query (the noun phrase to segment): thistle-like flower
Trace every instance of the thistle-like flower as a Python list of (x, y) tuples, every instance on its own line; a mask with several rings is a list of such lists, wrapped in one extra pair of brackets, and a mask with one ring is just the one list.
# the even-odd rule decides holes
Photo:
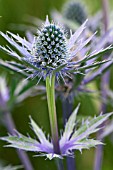
[(66, 3), (63, 8), (63, 14), (65, 18), (74, 22), (75, 23), (77, 23), (81, 25), (84, 21), (85, 23), (86, 18), (87, 20), (87, 15), (83, 5), (82, 4), (82, 3), (76, 1), (73, 1)]
[[(1, 35), (13, 46), (17, 49), (19, 53), (16, 52), (12, 50), (9, 46), (5, 47), (0, 46), (0, 49), (6, 52), (19, 62), (20, 63), (14, 62), (6, 62), (0, 61), (0, 65), (8, 68), (16, 72), (21, 72), (24, 76), (31, 78), (39, 77), (39, 81), (42, 77), (44, 79), (49, 75), (55, 74), (57, 78), (61, 77), (63, 79), (64, 76), (69, 76), (70, 78), (70, 73), (73, 74), (80, 74), (84, 73), (84, 70), (94, 67), (95, 67), (107, 61), (97, 62), (95, 62), (88, 64), (86, 62), (87, 61), (93, 58), (95, 58), (101, 54), (107, 51), (112, 49), (112, 47), (108, 47), (105, 49), (100, 50), (92, 52), (91, 54), (87, 54), (87, 51), (82, 49), (90, 42), (94, 35), (93, 35), (86, 40), (79, 38), (83, 31), (84, 31), (87, 20), (74, 34), (71, 34), (71, 36), (69, 40), (67, 39), (63, 29), (59, 26), (54, 23), (50, 23), (47, 17), (44, 25), (41, 30), (38, 30), (38, 36), (35, 37), (33, 43), (31, 43), (15, 34), (8, 32), (7, 32), (6, 36), (5, 34), (1, 32)], [(79, 53), (83, 56), (82, 59), (77, 60), (77, 57)], [(15, 41), (17, 39), (18, 43)]]
[[(40, 81), (41, 77), (46, 80), (46, 89), (49, 114), (52, 138), (51, 141), (46, 139), (45, 135), (31, 118), (31, 125), (39, 140), (39, 142), (29, 137), (26, 137), (21, 134), (17, 132), (18, 135), (1, 138), (11, 143), (11, 147), (19, 148), (24, 150), (45, 153), (41, 156), (46, 155), (50, 159), (56, 157), (61, 158), (64, 156), (69, 156), (73, 150), (78, 149), (88, 148), (96, 145), (102, 143), (94, 140), (86, 139), (90, 134), (95, 132), (100, 129), (98, 127), (101, 123), (109, 117), (112, 113), (106, 115), (102, 115), (88, 122), (88, 121), (79, 129), (75, 132), (75, 120), (78, 109), (78, 106), (70, 117), (67, 123), (63, 134), (60, 140), (59, 139), (57, 121), (55, 102), (55, 96), (54, 92), (55, 84), (55, 80), (61, 78), (65, 81), (64, 77), (71, 77), (72, 74), (84, 74), (87, 69), (95, 67), (106, 62), (106, 61), (99, 62), (95, 62), (95, 58), (99, 56), (105, 52), (113, 49), (112, 47), (108, 47), (104, 49), (92, 52), (91, 54), (87, 54), (87, 50), (82, 49), (90, 42), (94, 35), (93, 35), (87, 39), (80, 38), (80, 36), (84, 30), (86, 22), (73, 34), (71, 33), (70, 39), (68, 40), (62, 28), (54, 23), (49, 23), (48, 16), (44, 25), (40, 31), (38, 31), (38, 36), (36, 36), (33, 43), (30, 43), (24, 39), (12, 33), (8, 32), (8, 34), (1, 33), (2, 36), (13, 46), (18, 50), (18, 53), (14, 51), (9, 47), (7, 48), (0, 46), (0, 48), (16, 59), (20, 63), (12, 62), (1, 62), (0, 65), (4, 67), (8, 68), (16, 72), (21, 72), (24, 77), (33, 78), (38, 77)], [(86, 62), (92, 59), (94, 58), (93, 62)], [(79, 54), (84, 57), (79, 58)], [(15, 41), (17, 39), (18, 43)]]

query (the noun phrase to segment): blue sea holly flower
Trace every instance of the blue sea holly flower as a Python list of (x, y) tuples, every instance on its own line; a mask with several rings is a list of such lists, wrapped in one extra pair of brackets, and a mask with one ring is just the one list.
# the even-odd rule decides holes
[(82, 24), (87, 18), (87, 14), (84, 8), (84, 4), (82, 4), (82, 3), (78, 1), (79, 2), (74, 1), (70, 1), (66, 3), (63, 7), (63, 14), (64, 18), (65, 18), (74, 22), (75, 23)]
[(5, 146), (10, 147), (21, 149), (27, 151), (31, 151), (35, 152), (36, 156), (45, 156), (49, 159), (57, 158), (61, 159), (65, 156), (74, 156), (74, 151), (77, 150), (81, 151), (84, 149), (88, 149), (97, 145), (99, 145), (103, 143), (99, 141), (94, 139), (90, 139), (89, 135), (96, 132), (100, 130), (99, 126), (105, 121), (109, 118), (108, 117), (112, 115), (113, 113), (109, 113), (85, 120), (80, 127), (79, 126), (77, 130), (77, 126), (76, 120), (77, 114), (79, 107), (79, 105), (78, 105), (69, 118), (65, 126), (63, 133), (59, 139), (60, 150), (60, 154), (56, 154), (54, 151), (53, 147), (53, 143), (50, 137), (48, 139), (45, 135), (45, 134), (40, 127), (36, 124), (34, 120), (30, 117), (31, 126), (34, 132), (38, 139), (39, 140), (34, 139), (29, 136), (28, 137), (23, 135), (16, 131), (14, 136), (10, 135), (6, 137), (1, 137), (1, 139), (11, 144)]
[[(32, 43), (29, 42), (15, 34), (8, 32), (7, 34), (1, 33), (1, 34), (18, 52), (13, 51), (10, 47), (4, 47), (0, 46), (0, 49), (4, 50), (19, 62), (7, 62), (5, 63), (1, 61), (0, 65), (10, 69), (16, 72), (20, 71), (25, 77), (32, 78), (39, 77), (39, 81), (41, 78), (46, 79), (46, 89), (48, 106), (50, 123), (51, 130), (51, 134), (52, 138), (47, 138), (44, 133), (34, 121), (30, 117), (32, 128), (36, 135), (38, 140), (27, 137), (23, 135), (18, 132), (13, 135), (15, 136), (2, 137), (1, 139), (11, 143), (7, 146), (9, 146), (27, 151), (32, 151), (36, 153), (41, 156), (47, 156), (50, 160), (54, 158), (58, 158), (62, 159), (64, 155), (65, 156), (72, 156), (74, 150), (80, 150), (89, 148), (103, 143), (99, 141), (95, 140), (89, 138), (89, 135), (99, 130), (98, 126), (102, 124), (112, 113), (101, 115), (86, 121), (80, 128), (76, 129), (76, 117), (79, 107), (79, 105), (71, 115), (66, 124), (63, 134), (59, 138), (58, 130), (56, 110), (55, 103), (55, 92), (54, 94), (55, 86), (55, 79), (59, 80), (60, 77), (65, 81), (64, 77), (71, 77), (71, 74), (84, 74), (87, 69), (95, 67), (106, 62), (107, 61), (96, 62), (92, 60), (94, 62), (87, 62), (87, 61), (97, 57), (108, 51), (113, 49), (111, 46), (101, 50), (95, 51), (90, 54), (85, 51), (85, 53), (83, 49), (90, 42), (94, 35), (93, 35), (87, 39), (82, 39), (81, 35), (85, 28), (86, 22), (73, 34), (71, 33), (70, 39), (67, 39), (65, 34), (62, 28), (54, 23), (50, 23), (47, 16), (45, 23), (41, 29), (37, 31), (38, 35), (34, 37), (34, 42)], [(79, 54), (84, 55), (79, 60), (78, 57)]]
[[(87, 64), (88, 62), (87, 61), (93, 59), (91, 58), (96, 58), (106, 52), (112, 49), (110, 46), (105, 49), (100, 50), (92, 52), (91, 54), (88, 54), (87, 51), (83, 52), (83, 48), (90, 42), (94, 35), (91, 36), (87, 39), (82, 39), (81, 35), (84, 30), (85, 30), (85, 26), (87, 21), (85, 21), (79, 29), (73, 34), (71, 33), (70, 39), (67, 39), (63, 29), (61, 26), (57, 25), (54, 22), (50, 23), (47, 16), (45, 23), (40, 30), (38, 30), (33, 43), (29, 42), (24, 38), (22, 38), (18, 35), (16, 35), (10, 32), (7, 32), (7, 34), (1, 33), (3, 32), (0, 33), (8, 42), (10, 44), (15, 48), (16, 48), (16, 52), (8, 46), (6, 47), (0, 46), (0, 49), (4, 51), (10, 55), (16, 62), (13, 61), (7, 62), (0, 61), (0, 65), (14, 71), (15, 72), (20, 72), (22, 73), (24, 77), (33, 78), (38, 77), (40, 82), (41, 77), (45, 79), (49, 74), (50, 77), (53, 73), (57, 78), (57, 80), (58, 80), (60, 76), (63, 80), (64, 76), (70, 76), (70, 72), (72, 74), (83, 74), (85, 70), (90, 68), (95, 67), (106, 62), (107, 61), (96, 62), (93, 60), (94, 62)], [(82, 59), (77, 60), (77, 57), (80, 52), (83, 55)]]
[(34, 56), (31, 60), (31, 62), (38, 67), (39, 67), (42, 69), (47, 69), (45, 70), (53, 69), (61, 65), (62, 64), (66, 63), (68, 56), (69, 58), (69, 53), (68, 51), (66, 39), (63, 29), (62, 29), (58, 26), (53, 23), (52, 24), (46, 21), (45, 25), (44, 26), (41, 30), (42, 31), (38, 31), (38, 37), (35, 37), (34, 43), (33, 44), (32, 55)]

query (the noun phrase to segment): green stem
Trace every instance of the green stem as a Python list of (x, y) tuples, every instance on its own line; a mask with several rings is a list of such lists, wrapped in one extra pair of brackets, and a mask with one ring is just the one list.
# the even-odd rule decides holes
[(63, 161), (59, 159), (56, 159), (56, 163), (57, 167), (58, 170), (64, 170), (63, 163)]
[[(46, 87), (47, 99), (49, 112), (49, 116), (51, 129), (52, 139), (54, 151), (55, 154), (59, 154), (60, 156), (60, 148), (59, 143), (58, 130), (57, 119), (56, 112), (55, 97), (55, 75), (50, 76), (52, 77), (48, 76), (46, 79)], [(63, 170), (64, 168), (63, 169), (63, 164), (62, 160), (58, 159), (57, 158), (56, 162), (58, 170)]]
[(58, 133), (57, 118), (56, 113), (55, 98), (55, 86), (54, 88), (55, 84), (55, 76), (53, 75), (50, 77), (49, 75), (46, 79), (46, 88), (47, 98), (49, 113), (50, 124), (51, 128), (52, 138), (53, 143), (54, 153), (59, 154), (60, 154), (59, 140)]

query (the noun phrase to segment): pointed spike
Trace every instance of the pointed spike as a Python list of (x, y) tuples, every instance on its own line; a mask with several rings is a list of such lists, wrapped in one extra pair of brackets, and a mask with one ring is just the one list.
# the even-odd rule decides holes
[(50, 24), (48, 17), (48, 14), (46, 17), (45, 26), (51, 25)]

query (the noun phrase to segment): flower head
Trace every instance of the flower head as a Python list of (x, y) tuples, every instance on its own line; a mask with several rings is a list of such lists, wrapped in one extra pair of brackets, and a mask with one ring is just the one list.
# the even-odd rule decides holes
[(82, 4), (82, 3), (74, 1), (71, 1), (65, 4), (63, 10), (64, 8), (63, 12), (64, 10), (63, 14), (65, 18), (70, 20), (81, 25), (84, 21), (85, 23), (86, 18), (87, 20), (87, 15), (83, 5)]
[(32, 55), (35, 56), (31, 59), (35, 65), (43, 69), (54, 68), (55, 68), (66, 62), (68, 56), (68, 54), (69, 56), (67, 47), (66, 38), (63, 29), (62, 29), (58, 26), (53, 23), (46, 22), (46, 23), (42, 29), (40, 30), (42, 31), (38, 31), (38, 36), (36, 36), (33, 44)]
[[(82, 39), (81, 35), (84, 30), (85, 30), (85, 26), (87, 21), (83, 23), (81, 27), (73, 34), (71, 33), (70, 39), (67, 39), (65, 34), (62, 28), (54, 23), (50, 23), (47, 16), (45, 24), (43, 25), (42, 29), (38, 30), (38, 35), (35, 36), (34, 41), (33, 43), (28, 42), (24, 37), (24, 39), (19, 36), (14, 34), (10, 32), (7, 32), (7, 34), (5, 34), (1, 32), (1, 34), (10, 44), (18, 50), (18, 53), (12, 50), (9, 46), (5, 47), (0, 46), (0, 49), (6, 52), (11, 56), (13, 57), (13, 60), (16, 59), (16, 62), (0, 62), (0, 65), (7, 67), (15, 72), (20, 72), (24, 77), (33, 78), (38, 77), (39, 79), (44, 78), (44, 79), (49, 75), (50, 77), (53, 73), (57, 77), (57, 81), (58, 80), (60, 76), (63, 80), (65, 76), (70, 76), (70, 74), (80, 74), (84, 73), (85, 70), (95, 67), (106, 62), (106, 61), (99, 62), (95, 62), (95, 59), (96, 58), (101, 54), (112, 49), (112, 47), (108, 47), (105, 49), (100, 50), (92, 52), (93, 53), (89, 54), (87, 48), (83, 48), (91, 41), (94, 36), (94, 35), (91, 36), (87, 39)], [(86, 61), (93, 59), (91, 58), (95, 58), (90, 62), (89, 63)], [(83, 57), (78, 58), (79, 55)]]

